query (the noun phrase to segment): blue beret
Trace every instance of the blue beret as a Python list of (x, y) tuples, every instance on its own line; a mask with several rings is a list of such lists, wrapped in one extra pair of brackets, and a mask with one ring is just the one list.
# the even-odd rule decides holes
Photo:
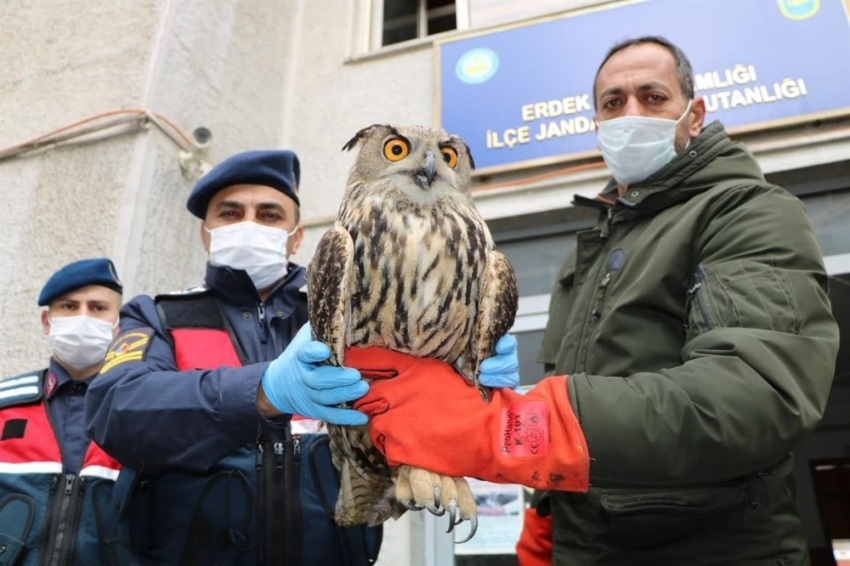
[(38, 306), (45, 306), (57, 298), (69, 292), (88, 285), (100, 285), (114, 290), (121, 294), (123, 289), (112, 261), (106, 258), (94, 258), (73, 262), (61, 268), (50, 277), (42, 289), (38, 298)]
[(287, 150), (257, 150), (237, 154), (225, 160), (206, 173), (191, 190), (187, 203), (187, 208), (196, 217), (204, 220), (209, 202), (217, 192), (232, 185), (251, 184), (269, 186), (282, 192), (291, 198), (300, 206), (297, 192), (300, 179), (300, 166), (298, 158), (294, 152)]

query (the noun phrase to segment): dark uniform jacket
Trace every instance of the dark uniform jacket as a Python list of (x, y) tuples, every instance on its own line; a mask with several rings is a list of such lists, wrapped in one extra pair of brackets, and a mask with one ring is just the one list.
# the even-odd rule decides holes
[(549, 319), (539, 359), (551, 374), (569, 374), (569, 396), (590, 448), (590, 490), (588, 494), (551, 493), (549, 503), (553, 517), (554, 565), (587, 565), (804, 564), (808, 562), (803, 526), (794, 507), (791, 450), (821, 418), (831, 385), (838, 345), (838, 329), (831, 313), (822, 258), (803, 204), (783, 189), (766, 182), (754, 158), (716, 122), (708, 126), (676, 159), (644, 182), (633, 184), (612, 206), (599, 199), (583, 201), (602, 210), (597, 228), (578, 234), (577, 250), (564, 263), (551, 298)]
[(111, 491), (120, 466), (87, 437), (83, 420), (83, 401), (88, 381), (73, 381), (59, 364), (52, 360), (49, 368), (0, 380), (0, 565), (16, 566), (57, 565), (125, 566), (132, 562), (120, 541)]
[[(245, 271), (207, 266), (206, 289), (187, 294), (186, 300), (193, 301), (199, 296), (213, 296), (243, 362), (241, 367), (177, 370), (187, 362), (176, 360), (171, 334), (163, 331), (159, 309), (181, 297), (167, 296), (154, 300), (146, 296), (135, 297), (122, 311), (122, 328), (87, 399), (87, 420), (93, 438), (127, 467), (115, 486), (122, 529), (135, 551), (154, 564), (349, 564), (341, 553), (335, 527), (322, 506), (320, 520), (290, 514), (293, 492), (298, 497), (298, 472), (290, 467), (301, 458), (299, 439), (291, 437), (287, 416), (266, 421), (257, 413), (256, 398), (261, 378), (270, 361), (279, 355), (306, 321), (303, 293), (304, 269), (293, 265), (284, 280), (262, 303)], [(292, 529), (306, 537), (321, 537), (322, 544), (302, 545), (302, 540), (286, 540)], [(222, 352), (201, 353), (203, 358), (220, 359)], [(329, 459), (322, 467), (332, 470)], [(273, 486), (264, 479), (274, 477)]]

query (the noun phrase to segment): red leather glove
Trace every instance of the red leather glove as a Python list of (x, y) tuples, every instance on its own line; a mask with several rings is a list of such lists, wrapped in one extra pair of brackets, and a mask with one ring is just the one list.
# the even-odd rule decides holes
[(346, 351), (345, 365), (359, 369), (364, 377), (373, 377), (368, 394), (353, 403), (355, 408), (367, 414), (373, 443), (386, 457), (390, 465), (406, 464), (453, 477), (474, 477), (497, 483), (515, 483), (540, 489), (567, 491), (587, 491), (589, 478), (589, 457), (585, 439), (568, 399), (566, 376), (545, 378), (525, 395), (506, 389), (491, 390), (488, 402), (449, 365), (438, 360), (418, 358), (385, 349), (352, 347)]
[(520, 566), (551, 566), (552, 560), (552, 528), (551, 515), (540, 516), (535, 508), (531, 507), (525, 510), (522, 532), (516, 547), (518, 562)]

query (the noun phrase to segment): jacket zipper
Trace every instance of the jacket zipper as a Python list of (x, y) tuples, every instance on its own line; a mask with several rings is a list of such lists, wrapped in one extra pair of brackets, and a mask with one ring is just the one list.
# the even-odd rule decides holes
[(289, 424), (285, 430), (286, 444), (291, 449), (286, 452), (284, 466), (286, 499), (284, 512), (285, 522), (284, 527), (290, 542), (290, 550), (286, 564), (301, 564), (302, 556), (301, 548), (302, 542), (302, 526), (300, 493), (300, 456), (301, 448), (299, 435), (292, 435)]
[[(39, 549), (40, 563), (46, 566), (58, 566), (71, 565), (75, 549), (80, 516), (82, 508), (82, 498), (85, 480), (73, 474), (57, 474), (52, 476), (48, 506), (49, 511), (41, 540), (42, 547)], [(58, 445), (62, 446), (45, 399), (44, 404), (44, 409)], [(59, 490), (59, 485), (64, 479), (64, 484), (61, 494)], [(64, 464), (65, 454), (60, 447), (61, 456)]]
[(273, 548), (272, 541), (274, 537), (274, 485), (272, 456), (268, 439), (264, 437), (257, 442), (257, 454), (256, 467), (258, 475), (258, 479), (259, 541), (259, 558), (258, 563), (262, 566), (271, 564), (271, 552)]
[(265, 564), (270, 565), (274, 563), (271, 559), (274, 554), (271, 548), (271, 542), (276, 539), (283, 542), (277, 548), (277, 552), (281, 554), (279, 564), (296, 564), (292, 559), (292, 549), (293, 543), (286, 528), (286, 507), (288, 492), (288, 486), (283, 482), (288, 482), (285, 472), (285, 464), (286, 452), (284, 443), (278, 440), (272, 443), (273, 454), (271, 470), (272, 492), (271, 509), (272, 515), (269, 519), (270, 530), (268, 539), (269, 551), (268, 556), (270, 560)]
[[(589, 314), (592, 320), (588, 320), (586, 313), (584, 316), (579, 344), (584, 345), (584, 351), (580, 350), (576, 355), (576, 361), (581, 360), (582, 367), (574, 369), (576, 372), (585, 371), (590, 350), (586, 343), (587, 338), (590, 332), (591, 323), (597, 322), (601, 317), (601, 308), (607, 286), (611, 279), (611, 272), (606, 272), (602, 279), (594, 296), (591, 301), (592, 306)], [(606, 241), (602, 248), (596, 252), (596, 257), (604, 260), (613, 244), (610, 238), (612, 231), (613, 205), (608, 205), (607, 216), (606, 220), (603, 226), (600, 230), (600, 238)], [(604, 262), (596, 271), (594, 277), (598, 277), (605, 268)]]
[(300, 463), (300, 438), (292, 436), (288, 425), (283, 440), (261, 439), (257, 444), (258, 452), (256, 464), (259, 482), (260, 532), (260, 565), (267, 566), (275, 564), (299, 565), (301, 560), (301, 512), (298, 479)]
[(706, 331), (710, 331), (716, 327), (711, 311), (707, 304), (704, 294), (699, 292), (705, 279), (705, 272), (700, 264), (694, 274), (695, 283), (688, 291), (688, 295), (695, 301), (698, 308), (706, 325)]
[[(51, 486), (51, 512), (48, 520), (49, 524), (46, 530), (50, 534), (43, 541), (42, 554), (45, 558), (41, 563), (50, 566), (60, 566), (71, 565), (75, 546), (85, 480), (72, 474), (54, 476)], [(64, 486), (61, 492), (58, 491), (59, 484), (64, 478)]]
[(268, 338), (268, 330), (266, 325), (265, 314), (265, 306), (262, 302), (257, 305), (258, 317), (258, 323), (260, 327), (260, 337), (262, 343), (266, 343)]
[(611, 226), (613, 214), (613, 205), (608, 205), (606, 215), (606, 220), (600, 232), (600, 237), (604, 239), (608, 238), (611, 232)]
[(602, 310), (606, 289), (612, 278), (610, 270), (605, 275), (599, 286), (599, 290), (597, 293), (597, 297), (594, 308), (592, 309), (591, 314), (595, 320), (599, 320), (602, 315)]
[(53, 533), (56, 528), (58, 517), (53, 511), (56, 506), (58, 501), (56, 492), (60, 481), (64, 476), (60, 474), (56, 474), (51, 477), (51, 482), (49, 494), (48, 505), (49, 512), (46, 514), (44, 527), (40, 539), (40, 545), (39, 554), (40, 558), (39, 563), (41, 565), (49, 564), (50, 562), (48, 555), (55, 546)]

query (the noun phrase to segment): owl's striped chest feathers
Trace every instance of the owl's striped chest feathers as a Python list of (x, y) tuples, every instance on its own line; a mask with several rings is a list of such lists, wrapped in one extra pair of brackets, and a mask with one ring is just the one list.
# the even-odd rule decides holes
[(353, 264), (349, 280), (350, 306), (349, 340), (352, 345), (376, 345), (420, 356), (437, 358), (452, 363), (468, 351), (480, 293), (480, 283), (488, 252), (494, 247), (482, 219), (473, 207), (442, 206), (438, 203), (428, 207), (406, 206), (371, 198), (362, 203), (356, 214), (344, 215), (339, 219), (354, 241)]

